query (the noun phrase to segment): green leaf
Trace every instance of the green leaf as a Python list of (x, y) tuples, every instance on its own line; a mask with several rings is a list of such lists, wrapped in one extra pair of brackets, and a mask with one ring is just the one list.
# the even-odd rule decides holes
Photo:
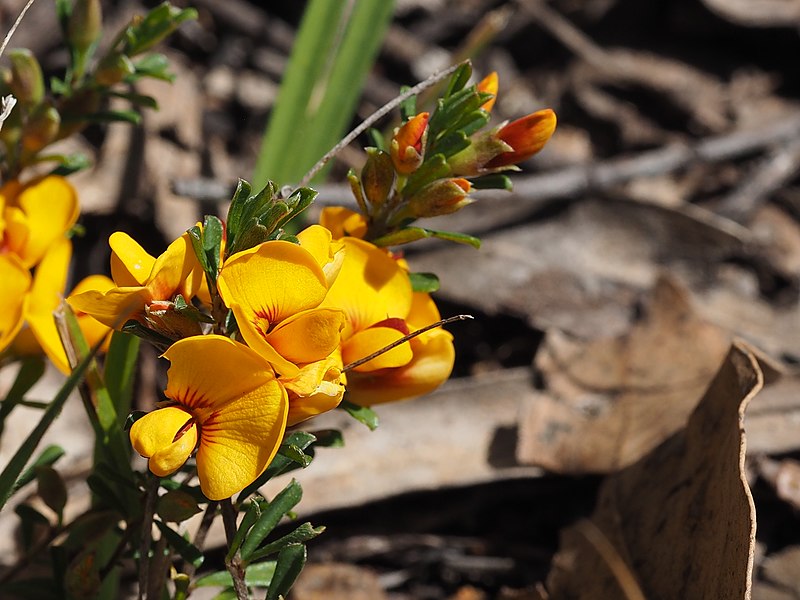
[(163, 520), (161, 521), (180, 523), (190, 518), (201, 511), (195, 498), (190, 494), (182, 490), (178, 489), (169, 491), (165, 494), (159, 497), (156, 504), (156, 514)]
[(433, 230), (416, 227), (407, 227), (386, 235), (372, 241), (373, 244), (384, 247), (404, 244), (423, 239), (432, 237), (436, 238), (473, 246), (475, 248), (479, 248), (481, 243), (479, 238), (466, 234)]
[(204, 220), (204, 224), (202, 246), (208, 267), (207, 273), (213, 283), (216, 281), (220, 266), (221, 246), (223, 235), (223, 225), (218, 217), (211, 215), (207, 215)]
[(432, 273), (409, 273), (409, 278), (414, 292), (432, 293), (438, 291), (440, 287), (440, 282), (438, 277)]
[(1, 435), (4, 427), (5, 419), (16, 406), (23, 400), (26, 393), (37, 383), (44, 373), (45, 365), (43, 358), (38, 356), (24, 359), (11, 388), (0, 405), (0, 433)]
[(124, 37), (125, 42), (124, 51), (128, 56), (134, 56), (148, 50), (169, 35), (184, 21), (197, 18), (197, 12), (194, 8), (181, 9), (172, 7), (168, 2), (164, 2), (147, 13), (144, 18), (135, 19), (125, 32)]
[(131, 124), (138, 125), (141, 121), (141, 116), (138, 112), (131, 110), (108, 110), (81, 116), (81, 120), (92, 123), (126, 122)]
[(69, 550), (76, 550), (87, 547), (104, 536), (109, 531), (115, 528), (120, 520), (121, 516), (119, 512), (115, 510), (95, 510), (82, 514), (70, 523), (69, 534), (63, 544), (64, 547)]
[(136, 368), (140, 346), (140, 338), (120, 331), (113, 331), (108, 352), (106, 356), (104, 368), (104, 378), (107, 390), (117, 414), (118, 422), (122, 424), (130, 410), (136, 372)]
[(67, 501), (67, 491), (66, 486), (60, 474), (53, 468), (49, 466), (40, 466), (36, 468), (37, 488), (37, 493), (47, 506), (58, 516), (59, 522), (62, 520), (63, 510)]
[(301, 544), (294, 544), (286, 547), (280, 551), (278, 557), (274, 575), (267, 591), (266, 600), (277, 600), (288, 593), (305, 564), (307, 555), (305, 545)]
[(379, 420), (377, 414), (371, 408), (358, 405), (343, 399), (338, 408), (345, 410), (352, 417), (366, 426), (373, 431), (379, 426)]
[(292, 443), (288, 445), (281, 445), (278, 452), (282, 455), (301, 466), (303, 468), (307, 467), (312, 462), (313, 456), (304, 453), (302, 449)]
[(155, 520), (154, 522), (162, 533), (165, 535), (168, 543), (182, 558), (197, 568), (201, 566), (204, 560), (204, 555), (197, 547), (167, 525), (159, 520)]
[(51, 445), (46, 447), (34, 462), (18, 479), (18, 486), (21, 487), (32, 481), (36, 478), (36, 468), (43, 466), (51, 466), (57, 462), (65, 453), (62, 447), (55, 445)]
[(111, 96), (121, 98), (129, 101), (137, 107), (145, 107), (155, 110), (159, 109), (156, 99), (152, 96), (130, 92), (109, 91), (107, 95)]
[(311, 0), (306, 7), (269, 122), (264, 135), (253, 178), (256, 186), (265, 184), (268, 179), (285, 182), (300, 180), (302, 167), (294, 167), (295, 155), (300, 146), (310, 140), (300, 135), (301, 124), (306, 121), (308, 106), (325, 67), (329, 63), (333, 45), (336, 39), (345, 3), (326, 0)]
[[(402, 122), (404, 123), (413, 117), (417, 114), (417, 96), (410, 96), (401, 103), (399, 108)], [(407, 92), (411, 88), (405, 85), (400, 87), (400, 93), (401, 95)]]
[(61, 411), (67, 399), (80, 380), (102, 344), (98, 343), (73, 371), (61, 387), (33, 430), (12, 457), (0, 474), (0, 510), (4, 505), (18, 487), (18, 478), (44, 435)]
[(497, 189), (511, 191), (513, 187), (511, 179), (507, 175), (500, 173), (495, 173), (473, 178), (468, 178), (474, 189)]
[(242, 520), (238, 527), (233, 539), (230, 543), (226, 557), (226, 561), (231, 560), (240, 547), (250, 529), (257, 521), (261, 514), (261, 499), (254, 498), (250, 500), (248, 507)]
[[(251, 494), (262, 486), (273, 477), (299, 467), (298, 463), (280, 453), (280, 448), (278, 453), (262, 475), (254, 482), (245, 488), (238, 496), (237, 502), (241, 502)], [(295, 431), (285, 437), (281, 447), (295, 446), (305, 451), (316, 439), (312, 434), (301, 431)]]
[(443, 97), (446, 99), (450, 97), (455, 93), (461, 91), (466, 85), (472, 75), (472, 67), (470, 62), (465, 62), (458, 67), (449, 80), (448, 85)]
[(335, 448), (344, 447), (344, 438), (341, 431), (334, 429), (327, 429), (323, 430), (317, 430), (312, 433), (317, 439), (314, 446)]
[(174, 81), (175, 76), (168, 72), (169, 64), (167, 57), (162, 54), (154, 53), (147, 56), (141, 60), (134, 64), (134, 73), (126, 78), (126, 82), (133, 83), (137, 80), (143, 77), (148, 77), (169, 82)]
[(40, 156), (38, 160), (54, 160), (62, 163), (51, 171), (51, 175), (67, 176), (86, 169), (93, 164), (87, 155), (80, 153), (76, 153), (68, 155), (56, 155)]
[(241, 547), (240, 551), (243, 561), (248, 562), (255, 551), (272, 531), (278, 523), (302, 498), (302, 488), (296, 480), (292, 480), (282, 491), (277, 494), (273, 500), (266, 505), (261, 507), (262, 512), (258, 519), (251, 529)]
[[(263, 562), (255, 563), (248, 566), (245, 575), (245, 583), (249, 586), (254, 586), (265, 587), (269, 585), (275, 571), (276, 561), (265, 561)], [(230, 573), (226, 571), (220, 571), (198, 578), (194, 584), (197, 587), (218, 586), (232, 586), (233, 584)]]
[(316, 537), (325, 531), (324, 526), (314, 528), (310, 523), (305, 522), (290, 533), (270, 543), (263, 546), (254, 552), (251, 558), (254, 561), (280, 551), (290, 544), (304, 543)]

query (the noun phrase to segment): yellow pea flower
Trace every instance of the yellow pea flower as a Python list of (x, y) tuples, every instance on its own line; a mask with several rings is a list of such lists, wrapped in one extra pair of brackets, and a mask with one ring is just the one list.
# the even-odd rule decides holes
[[(413, 294), (406, 270), (384, 250), (360, 239), (344, 237), (345, 259), (338, 277), (321, 306), (341, 308), (348, 318), (342, 333), (341, 351), (343, 364), (349, 364), (363, 358), (400, 339), (408, 333), (439, 320), (439, 314), (429, 294)], [(435, 389), (448, 378), (455, 360), (451, 334), (442, 330), (431, 330), (357, 367), (348, 373), (347, 382), (348, 398), (357, 404), (368, 405), (417, 396)]]
[(30, 268), (39, 263), (51, 245), (58, 241), (75, 223), (79, 214), (79, 206), (76, 192), (63, 176), (47, 176), (25, 184), (13, 180), (0, 187), (0, 210), (3, 222), (0, 228), (0, 246), (3, 250), (17, 255), (25, 266)]
[(281, 376), (296, 377), (302, 365), (325, 359), (338, 346), (344, 319), (343, 312), (334, 308), (318, 308), (328, 290), (329, 281), (338, 271), (336, 252), (323, 250), (314, 234), (307, 234), (313, 251), (286, 241), (268, 241), (248, 250), (234, 254), (223, 265), (218, 280), (218, 289), (226, 305), (232, 310), (244, 341), (270, 363)]
[(109, 327), (118, 327), (130, 318), (143, 319), (146, 308), (155, 303), (172, 300), (180, 293), (187, 301), (196, 294), (203, 281), (203, 273), (192, 247), (188, 234), (183, 235), (172, 243), (158, 258), (152, 257), (126, 233), (116, 232), (110, 236), (109, 243), (112, 249), (111, 268), (115, 286), (104, 292), (92, 290), (71, 296), (67, 301), (73, 309), (87, 314)]
[(331, 206), (322, 209), (320, 217), (320, 225), (324, 227), (330, 231), (334, 239), (340, 239), (344, 237), (351, 237), (362, 238), (367, 234), (368, 223), (366, 218), (361, 214), (345, 207)]
[(345, 391), (346, 379), (345, 375), (342, 371), (341, 353), (337, 349), (326, 358), (300, 367), (299, 373), (294, 377), (281, 377), (280, 380), (287, 391), (289, 402), (288, 425), (291, 426), (315, 416), (336, 408), (342, 400)]
[(196, 463), (201, 489), (210, 500), (223, 500), (240, 491), (261, 475), (276, 454), (284, 435), (288, 411), (287, 394), (268, 363), (250, 348), (222, 336), (207, 335), (187, 338), (175, 343), (163, 354), (170, 362), (166, 395), (172, 402), (170, 406), (152, 411), (134, 423), (130, 431), (130, 439), (134, 449), (148, 460), (149, 469), (159, 477), (167, 476), (181, 467), (196, 448)]

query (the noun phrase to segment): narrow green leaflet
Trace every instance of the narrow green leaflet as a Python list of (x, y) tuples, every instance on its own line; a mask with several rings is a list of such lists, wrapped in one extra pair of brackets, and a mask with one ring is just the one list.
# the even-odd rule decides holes
[[(248, 586), (256, 586), (265, 587), (269, 585), (275, 572), (276, 561), (263, 561), (265, 562), (256, 563), (249, 565), (245, 574), (245, 581)], [(219, 571), (214, 573), (201, 577), (193, 584), (197, 587), (222, 586), (232, 586), (233, 583), (229, 572), (225, 571)]]
[(248, 562), (255, 551), (272, 531), (281, 519), (298, 504), (302, 497), (302, 488), (296, 480), (292, 480), (266, 507), (262, 506), (262, 513), (257, 521), (251, 529), (241, 547), (240, 551), (243, 561)]
[(253, 553), (251, 560), (255, 561), (280, 551), (290, 544), (304, 543), (316, 537), (325, 531), (325, 526), (313, 527), (310, 523), (306, 522), (299, 526), (294, 531), (272, 542), (261, 547)]
[(200, 550), (185, 538), (165, 524), (158, 520), (153, 521), (165, 536), (170, 546), (176, 550), (180, 555), (184, 559), (195, 567), (201, 566), (204, 560), (204, 555)]
[(409, 278), (414, 292), (419, 292), (430, 293), (438, 291), (440, 288), (440, 282), (438, 276), (432, 273), (427, 273), (422, 272), (418, 273), (409, 273)]
[(45, 364), (41, 357), (32, 357), (24, 360), (22, 363), (13, 385), (0, 405), (0, 433), (1, 435), (4, 427), (5, 419), (16, 406), (24, 399), (24, 395), (39, 381), (44, 372)]
[(294, 544), (286, 547), (279, 553), (274, 574), (266, 595), (266, 600), (278, 600), (281, 596), (285, 597), (297, 578), (305, 564), (307, 555), (306, 546), (302, 544)]
[(344, 400), (340, 403), (339, 408), (345, 410), (351, 416), (358, 421), (367, 426), (370, 430), (374, 431), (379, 425), (379, 420), (376, 412), (368, 407), (364, 407)]

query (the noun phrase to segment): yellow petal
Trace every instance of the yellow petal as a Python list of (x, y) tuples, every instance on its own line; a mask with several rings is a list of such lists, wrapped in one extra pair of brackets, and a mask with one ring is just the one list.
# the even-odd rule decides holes
[(151, 292), (147, 287), (126, 287), (124, 288), (114, 288), (104, 293), (95, 290), (91, 290), (71, 296), (67, 300), (68, 304), (75, 310), (88, 314), (106, 326), (118, 329), (127, 321), (143, 311), (146, 304), (150, 303), (153, 299)]
[(200, 426), (200, 443), (196, 459), (201, 487), (207, 497), (215, 501), (229, 497), (253, 482), (265, 469), (276, 453), (284, 434), (288, 409), (286, 392), (267, 363), (251, 349), (222, 336), (208, 335), (183, 339), (172, 345), (164, 355), (170, 362), (166, 395), (190, 410)]
[(340, 356), (338, 352), (334, 352), (325, 359), (303, 366), (297, 376), (293, 378), (280, 378), (287, 391), (289, 400), (289, 411), (287, 425), (291, 426), (317, 415), (335, 408), (339, 405), (344, 394), (346, 381), (345, 374), (341, 372), (342, 365)]
[(3, 242), (10, 252), (18, 256), (25, 266), (29, 268), (34, 265), (25, 256), (25, 250), (30, 234), (30, 224), (28, 219), (24, 212), (18, 207), (14, 206), (6, 207), (4, 212), (5, 228)]
[(320, 225), (330, 230), (334, 239), (339, 239), (345, 237), (351, 237), (362, 238), (366, 235), (368, 224), (364, 216), (347, 208), (341, 207), (326, 207), (322, 209), (320, 217)]
[(343, 309), (347, 315), (348, 323), (343, 333), (343, 338), (388, 318), (405, 318), (409, 311), (412, 299), (412, 290), (407, 274), (385, 251), (365, 241), (353, 238), (345, 238), (345, 259), (338, 277), (328, 293), (322, 306)]
[(428, 293), (415, 292), (412, 297), (412, 304), (408, 314), (405, 320), (411, 329), (414, 330), (427, 326), (441, 319), (439, 311), (435, 303)]
[[(78, 311), (76, 317), (82, 332), (88, 344), (93, 346), (106, 336), (110, 328), (85, 313)], [(105, 292), (115, 287), (114, 282), (109, 278), (103, 275), (90, 275), (79, 282), (72, 291), (72, 295), (83, 293), (84, 291), (95, 290), (101, 292)], [(101, 348), (101, 352), (107, 352), (110, 341), (110, 337), (106, 337), (104, 344)]]
[(30, 235), (20, 255), (27, 266), (33, 266), (39, 262), (51, 244), (63, 236), (77, 220), (79, 209), (77, 194), (65, 178), (57, 176), (48, 176), (25, 186), (17, 198), (18, 205), (25, 214), (28, 220)]
[(220, 273), (218, 284), (220, 293), (227, 306), (240, 305), (244, 314), (264, 319), (272, 326), (301, 311), (317, 307), (326, 295), (327, 285), (323, 271), (311, 253), (298, 245), (283, 241), (268, 241), (246, 251), (235, 254), (224, 265)]
[(31, 274), (22, 264), (16, 256), (0, 254), (0, 279), (3, 283), (3, 292), (0, 296), (0, 351), (5, 350), (17, 334), (22, 326), (29, 297), (27, 293), (31, 285)]
[(340, 242), (334, 242), (330, 231), (319, 225), (311, 225), (297, 235), (302, 247), (309, 251), (314, 257), (325, 274), (327, 285), (329, 288), (337, 277), (344, 259), (344, 245)]
[(187, 232), (169, 245), (165, 252), (156, 259), (146, 285), (151, 292), (153, 300), (172, 300), (177, 293), (181, 293), (188, 302), (193, 297), (199, 288), (200, 280), (191, 274), (200, 267)]
[(452, 342), (452, 336), (444, 330), (437, 329), (412, 340), (413, 358), (407, 365), (394, 369), (387, 369), (366, 373), (352, 372), (348, 378), (347, 395), (348, 400), (361, 405), (366, 406), (416, 397), (430, 392), (446, 381), (452, 371), (455, 355)]
[(313, 309), (296, 314), (283, 321), (272, 331), (266, 337), (266, 341), (283, 357), (293, 363), (300, 364), (318, 361), (330, 355), (340, 342), (340, 332), (344, 324), (345, 315), (342, 311), (334, 309)]
[(196, 445), (197, 439), (197, 431), (196, 426), (186, 426), (193, 420), (192, 415), (179, 406), (172, 406), (161, 409), (154, 410), (138, 420), (130, 428), (130, 438), (133, 448), (141, 455), (150, 459), (149, 464), (150, 470), (158, 476), (166, 476), (180, 468), (188, 458)]
[(153, 256), (148, 253), (132, 238), (127, 233), (117, 231), (109, 237), (109, 245), (112, 251), (111, 256), (111, 271), (114, 282), (118, 287), (133, 287), (146, 285), (156, 260)]
[(63, 373), (68, 374), (71, 369), (56, 326), (53, 313), (60, 303), (64, 293), (72, 251), (71, 242), (62, 237), (50, 247), (35, 270), (26, 319), (34, 336), (44, 352), (57, 368)]
[(266, 339), (266, 331), (268, 327), (265, 320), (253, 316), (250, 312), (246, 311), (239, 305), (234, 303), (228, 305), (232, 311), (238, 325), (240, 333), (245, 342), (265, 360), (269, 363), (276, 372), (288, 376), (295, 376), (299, 369), (293, 362), (283, 357)]
[[(395, 328), (378, 326), (369, 328), (357, 333), (343, 343), (342, 350), (342, 359), (345, 366), (386, 347), (402, 338), (404, 334)], [(355, 372), (364, 372), (391, 367), (397, 367), (407, 364), (413, 357), (409, 343), (405, 342), (394, 348), (383, 353), (369, 361), (355, 368)]]

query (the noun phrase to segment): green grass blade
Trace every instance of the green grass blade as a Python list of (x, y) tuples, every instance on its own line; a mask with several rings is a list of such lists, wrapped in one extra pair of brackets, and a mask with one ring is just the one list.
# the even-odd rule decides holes
[[(301, 124), (305, 122), (308, 105), (317, 82), (326, 63), (337, 34), (337, 27), (346, 3), (327, 0), (311, 0), (304, 15), (277, 99), (264, 136), (253, 179), (253, 187), (260, 190), (270, 178), (282, 184), (289, 182), (293, 177), (290, 163), (294, 158), (292, 150), (299, 145), (298, 130)], [(300, 175), (293, 175), (297, 180)]]
[(335, 56), (322, 100), (319, 107), (305, 126), (306, 134), (302, 136), (301, 143), (298, 148), (298, 179), (322, 156), (341, 139), (351, 121), (368, 74), (379, 50), (393, 13), (394, 2), (387, 0), (356, 0), (344, 36)]

